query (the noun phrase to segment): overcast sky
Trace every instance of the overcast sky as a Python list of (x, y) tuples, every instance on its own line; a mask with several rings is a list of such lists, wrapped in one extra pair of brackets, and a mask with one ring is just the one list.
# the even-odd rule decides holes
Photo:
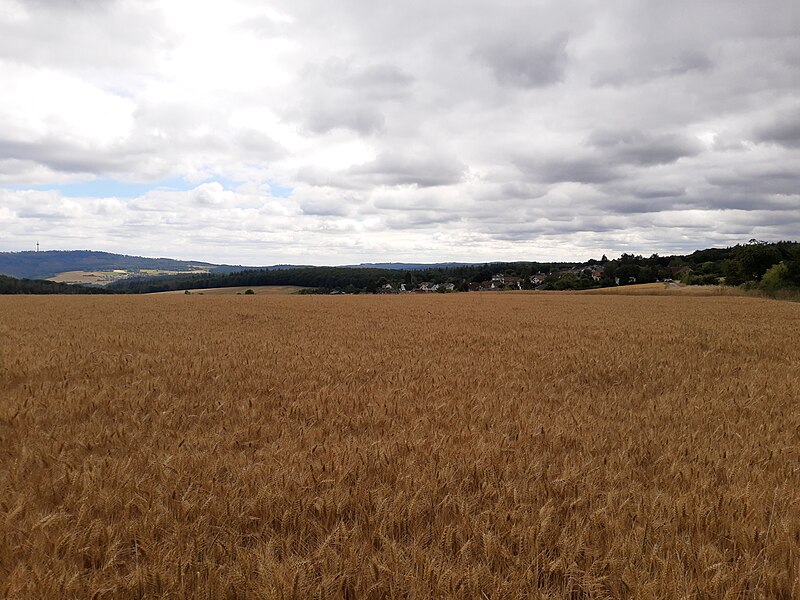
[(678, 253), (758, 239), (800, 239), (800, 4), (795, 0), (605, 0), (601, 1), (369, 0), (229, 0), (225, 2), (77, 0), (0, 0), (0, 250), (59, 249), (89, 249), (245, 264), (580, 259), (630, 252)]

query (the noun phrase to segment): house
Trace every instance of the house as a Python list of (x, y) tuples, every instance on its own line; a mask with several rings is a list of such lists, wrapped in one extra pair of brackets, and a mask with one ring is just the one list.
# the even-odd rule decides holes
[(522, 289), (522, 283), (523, 279), (519, 277), (503, 274), (496, 274), (492, 276), (491, 282), (495, 285), (492, 289), (500, 289), (505, 286), (512, 287), (519, 289)]
[(684, 275), (689, 274), (694, 272), (693, 268), (686, 266), (682, 267), (668, 267), (669, 274), (673, 276), (679, 278)]
[(535, 285), (540, 285), (544, 283), (547, 276), (543, 273), (537, 273), (537, 274), (530, 276), (530, 282)]
[(522, 285), (523, 279), (519, 277), (511, 276), (505, 276), (503, 282), (503, 284), (509, 287), (518, 289), (522, 289)]
[(423, 292), (434, 292), (438, 289), (437, 285), (431, 282), (423, 282), (418, 286), (417, 290)]
[(376, 290), (377, 293), (382, 294), (395, 294), (399, 293), (399, 291), (394, 289), (392, 285), (387, 283), (387, 284), (383, 285), (380, 289)]
[(603, 275), (603, 271), (600, 270), (596, 268), (596, 269), (592, 270), (592, 274), (591, 275), (593, 280), (596, 281), (600, 281)]
[(454, 291), (455, 287), (456, 286), (452, 283), (446, 283), (438, 286), (438, 289), (450, 292)]

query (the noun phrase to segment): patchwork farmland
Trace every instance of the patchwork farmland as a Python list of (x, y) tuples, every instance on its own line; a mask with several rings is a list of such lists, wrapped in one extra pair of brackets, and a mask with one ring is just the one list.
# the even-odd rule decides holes
[(204, 296), (0, 297), (0, 597), (18, 598), (800, 598), (800, 304), (741, 297), (485, 294), (390, 296)]

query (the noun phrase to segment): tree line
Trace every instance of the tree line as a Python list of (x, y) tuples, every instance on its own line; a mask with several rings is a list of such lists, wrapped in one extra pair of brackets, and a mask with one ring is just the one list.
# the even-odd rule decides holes
[(29, 279), (18, 279), (10, 276), (0, 275), (0, 294), (104, 294), (119, 293), (118, 291), (112, 290), (97, 286), (87, 286), (62, 283), (45, 280)]

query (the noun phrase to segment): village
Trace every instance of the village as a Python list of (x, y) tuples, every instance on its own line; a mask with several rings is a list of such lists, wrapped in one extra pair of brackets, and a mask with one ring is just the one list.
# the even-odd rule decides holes
[[(469, 282), (463, 281), (460, 285), (452, 282), (437, 283), (429, 281), (425, 281), (414, 284), (403, 283), (395, 284), (388, 282), (381, 285), (375, 292), (381, 294), (422, 293), (444, 293), (458, 291), (466, 292), (512, 290), (538, 290), (547, 289), (547, 281), (556, 281), (566, 276), (578, 279), (583, 278), (596, 284), (600, 282), (603, 277), (605, 268), (601, 265), (586, 265), (551, 273), (540, 272), (526, 277), (522, 277), (512, 274), (498, 273), (486, 280)], [(634, 279), (628, 283), (636, 283)]]
[[(524, 277), (511, 273), (497, 273), (482, 281), (469, 281), (463, 280), (459, 283), (453, 281), (439, 282), (428, 281), (414, 282), (400, 282), (380, 281), (374, 292), (378, 294), (472, 292), (514, 290), (550, 290), (583, 289), (654, 282), (671, 283), (694, 272), (690, 267), (667, 267), (656, 274), (631, 274), (625, 271), (607, 270), (603, 264), (584, 264), (567, 269), (555, 270), (548, 273), (540, 272)], [(344, 293), (339, 290), (333, 293)]]

